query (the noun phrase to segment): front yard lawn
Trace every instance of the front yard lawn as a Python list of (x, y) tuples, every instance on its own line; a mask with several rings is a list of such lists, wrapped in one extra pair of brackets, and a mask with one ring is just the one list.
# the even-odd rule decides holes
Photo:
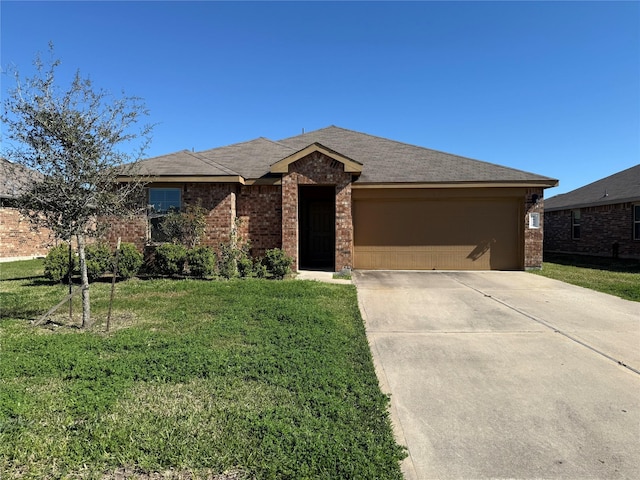
[(640, 262), (636, 261), (572, 255), (557, 255), (546, 255), (542, 270), (532, 271), (534, 273), (550, 278), (620, 297), (627, 300), (640, 302)]
[(234, 471), (234, 478), (279, 479), (402, 479), (398, 461), (406, 454), (394, 441), (387, 412), (388, 398), (379, 390), (353, 286), (300, 281), (239, 280), (235, 281), (133, 280), (117, 284), (111, 334), (103, 333), (110, 283), (92, 284), (93, 314), (98, 323), (88, 332), (67, 323), (64, 306), (48, 324), (35, 328), (28, 322), (65, 297), (66, 286), (49, 284), (42, 277), (42, 261), (0, 264), (1, 291), (0, 344), (0, 478), (116, 478), (115, 472), (138, 472), (131, 477), (152, 478), (215, 478), (215, 474)]

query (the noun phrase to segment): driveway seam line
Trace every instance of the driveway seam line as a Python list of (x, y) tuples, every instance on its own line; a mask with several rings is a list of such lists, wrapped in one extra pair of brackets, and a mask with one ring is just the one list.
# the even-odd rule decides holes
[(513, 306), (508, 303), (466, 283), (454, 277), (450, 277), (456, 282), (481, 294), (485, 297), (490, 299), (526, 317), (546, 327), (576, 343), (577, 343), (615, 363), (639, 375), (640, 375), (640, 370), (634, 368), (620, 360), (617, 359), (603, 352), (575, 337), (532, 315)]

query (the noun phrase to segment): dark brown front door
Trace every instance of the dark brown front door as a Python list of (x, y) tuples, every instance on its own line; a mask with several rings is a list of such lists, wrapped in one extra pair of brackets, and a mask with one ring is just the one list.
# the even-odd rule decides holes
[(300, 257), (299, 264), (301, 269), (335, 270), (335, 187), (299, 186), (299, 247)]

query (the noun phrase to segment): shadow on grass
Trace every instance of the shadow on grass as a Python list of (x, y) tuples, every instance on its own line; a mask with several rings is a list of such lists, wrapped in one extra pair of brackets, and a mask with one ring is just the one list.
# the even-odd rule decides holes
[(543, 261), (557, 264), (615, 272), (632, 273), (640, 273), (640, 260), (605, 257), (552, 253), (545, 253)]
[(21, 281), (32, 280), (32, 282), (42, 282), (36, 284), (51, 284), (52, 282), (48, 280), (42, 275), (32, 275), (30, 276), (21, 276), (23, 277), (18, 276), (14, 276), (6, 278), (2, 278), (2, 281)]

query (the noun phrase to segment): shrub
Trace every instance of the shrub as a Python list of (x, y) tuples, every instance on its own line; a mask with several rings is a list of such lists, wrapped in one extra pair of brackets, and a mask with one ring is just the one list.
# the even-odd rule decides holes
[(254, 267), (254, 263), (250, 256), (242, 251), (242, 255), (237, 260), (237, 267), (239, 276), (243, 278), (247, 278), (255, 276)]
[[(56, 282), (61, 282), (68, 277), (69, 271), (69, 244), (63, 243), (50, 249), (44, 261), (44, 274), (47, 279)], [(73, 272), (77, 266), (76, 256), (72, 254), (71, 271)]]
[(143, 256), (132, 243), (122, 243), (120, 249), (118, 264), (118, 275), (123, 278), (130, 278), (136, 275), (139, 271), (143, 263)]
[(165, 216), (161, 224), (161, 229), (163, 233), (171, 242), (181, 244), (188, 248), (194, 248), (199, 242), (206, 229), (206, 210), (199, 205), (186, 205), (184, 212), (171, 212)]
[(202, 277), (211, 276), (215, 272), (216, 260), (214, 251), (210, 247), (204, 246), (199, 246), (191, 249), (187, 251), (187, 258), (190, 274), (194, 276), (202, 278)]
[(219, 250), (217, 261), (217, 266), (218, 274), (222, 277), (228, 279), (237, 277), (238, 273), (236, 253), (236, 249), (230, 244), (221, 244)]
[(170, 244), (168, 243), (158, 246), (155, 252), (155, 269), (159, 274), (166, 275), (177, 275), (183, 273), (185, 261), (186, 261), (186, 249), (183, 245), (177, 244)]
[(113, 256), (110, 247), (103, 243), (98, 243), (94, 244), (86, 245), (85, 251), (87, 268), (87, 274), (90, 281), (94, 281), (102, 276), (106, 272), (111, 270), (113, 266)]
[(291, 266), (293, 262), (293, 259), (285, 254), (283, 250), (276, 248), (266, 251), (261, 263), (263, 264), (266, 269), (267, 276), (276, 279), (283, 279), (291, 270)]
[(265, 265), (260, 261), (256, 261), (253, 267), (253, 275), (257, 278), (266, 278), (267, 276), (267, 270)]

